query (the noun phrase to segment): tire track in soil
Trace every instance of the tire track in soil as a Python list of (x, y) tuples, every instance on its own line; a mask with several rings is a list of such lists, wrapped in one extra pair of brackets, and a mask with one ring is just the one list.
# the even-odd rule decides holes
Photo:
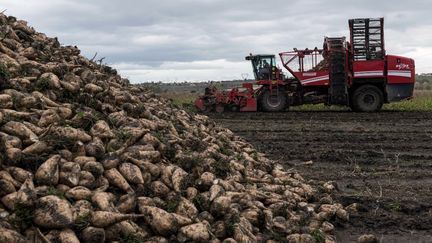
[[(209, 114), (215, 121), (228, 128), (254, 145), (269, 157), (297, 170), (313, 184), (321, 184), (326, 181), (332, 180), (337, 182), (339, 191), (335, 195), (336, 199), (346, 206), (352, 203), (358, 203), (358, 213), (351, 214), (349, 224), (342, 224), (336, 221), (338, 242), (354, 242), (362, 233), (373, 233), (384, 242), (432, 242), (432, 112), (395, 112), (365, 113), (339, 112), (285, 112), (283, 113), (235, 113)], [(314, 162), (310, 167), (301, 163), (310, 160)]]

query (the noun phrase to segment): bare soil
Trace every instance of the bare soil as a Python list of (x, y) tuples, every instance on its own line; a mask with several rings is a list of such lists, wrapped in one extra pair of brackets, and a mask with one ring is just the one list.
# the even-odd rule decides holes
[[(432, 242), (432, 112), (383, 112), (370, 114), (347, 112), (284, 112), (282, 113), (226, 113), (209, 115), (215, 120), (256, 146), (260, 151), (266, 153), (269, 158), (276, 160), (298, 171), (312, 184), (321, 185), (326, 181), (336, 181), (338, 189), (333, 197), (345, 206), (358, 203), (358, 213), (351, 214), (349, 223), (337, 223), (337, 242), (353, 242), (363, 233), (373, 233), (383, 242)], [(306, 165), (306, 161), (312, 161), (312, 165)]]

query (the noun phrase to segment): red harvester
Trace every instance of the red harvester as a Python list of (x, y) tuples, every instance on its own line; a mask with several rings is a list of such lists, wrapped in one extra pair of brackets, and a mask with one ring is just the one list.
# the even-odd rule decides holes
[(326, 37), (324, 40), (323, 49), (309, 49), (284, 52), (279, 54), (283, 66), (294, 76), (287, 79), (276, 65), (275, 55), (250, 55), (245, 58), (251, 61), (256, 81), (255, 83), (244, 83), (241, 88), (235, 88), (229, 91), (219, 90), (214, 87), (206, 87), (205, 94), (200, 96), (195, 102), (196, 107), (202, 111), (214, 111), (221, 112), (225, 110), (240, 111), (256, 111), (260, 110), (273, 112), (286, 110), (290, 106), (323, 103), (330, 105), (343, 105), (350, 106), (352, 110), (366, 112), (379, 111), (384, 103), (412, 98), (415, 80), (415, 64), (413, 59), (394, 55), (386, 55), (384, 44), (384, 18), (378, 18), (365, 19), (349, 19), (350, 41), (346, 41), (345, 37), (332, 38)]

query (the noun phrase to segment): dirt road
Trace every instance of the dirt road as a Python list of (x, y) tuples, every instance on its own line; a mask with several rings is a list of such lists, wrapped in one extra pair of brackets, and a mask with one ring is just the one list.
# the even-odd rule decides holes
[[(267, 156), (297, 170), (312, 183), (321, 184), (325, 181), (336, 181), (339, 188), (334, 197), (346, 206), (353, 203), (358, 203), (358, 213), (351, 214), (349, 224), (338, 224), (337, 237), (338, 242), (353, 242), (361, 233), (373, 233), (383, 242), (432, 242), (432, 113), (424, 112), (383, 112), (370, 114), (346, 112), (287, 112), (283, 113), (228, 113), (211, 115), (215, 120), (255, 145), (261, 152), (265, 152)], [(312, 165), (306, 165), (308, 161), (312, 161)]]

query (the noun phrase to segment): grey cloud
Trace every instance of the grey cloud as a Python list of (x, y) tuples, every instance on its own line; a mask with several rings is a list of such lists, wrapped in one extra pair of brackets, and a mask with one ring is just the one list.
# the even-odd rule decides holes
[(62, 43), (77, 45), (86, 56), (92, 56), (96, 51), (110, 63), (132, 63), (160, 69), (165, 62), (187, 62), (225, 59), (230, 62), (242, 62), (244, 56), (251, 52), (277, 53), (297, 47), (299, 48), (321, 46), (324, 36), (348, 36), (348, 28), (347, 19), (355, 17), (371, 17), (382, 16), (386, 18), (386, 38), (388, 51), (397, 51), (400, 55), (416, 53), (425, 48), (430, 51), (432, 39), (431, 35), (417, 36), (407, 36), (415, 34), (421, 35), (422, 30), (431, 30), (432, 22), (429, 16), (432, 9), (429, 0), (393, 1), (379, 1), (375, 0), (351, 1), (333, 0), (329, 1), (311, 0), (304, 1), (298, 0), (291, 1), (281, 0), (269, 1), (233, 0), (125, 0), (121, 1), (103, 0), (86, 1), (80, 0), (44, 0), (33, 2), (22, 0), (0, 0), (1, 5), (8, 9), (7, 13), (27, 20), (39, 30), (51, 36), (58, 36)]

